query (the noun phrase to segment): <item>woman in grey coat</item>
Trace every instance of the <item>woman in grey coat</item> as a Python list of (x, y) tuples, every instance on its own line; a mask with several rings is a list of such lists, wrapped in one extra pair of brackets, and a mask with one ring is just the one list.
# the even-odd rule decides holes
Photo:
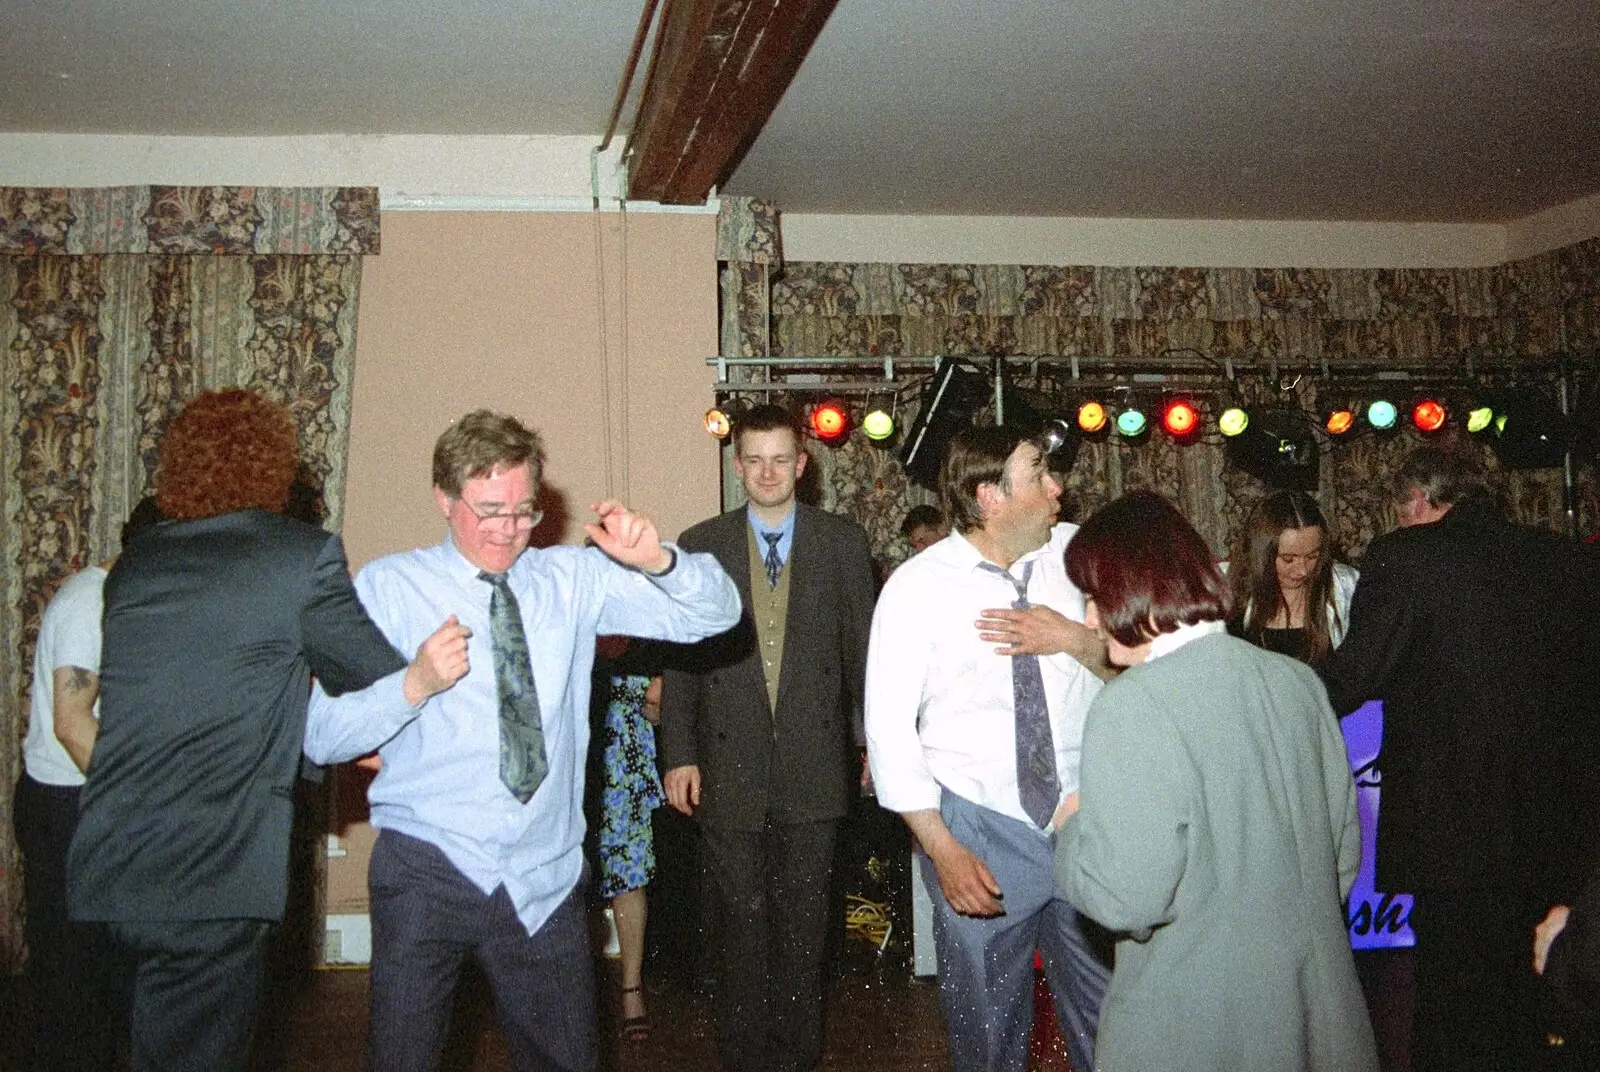
[(1229, 592), (1205, 543), (1175, 508), (1155, 494), (1135, 491), (1103, 508), (1076, 534), (1066, 553), (1069, 576), (1089, 600), (1087, 622), (1106, 634), (1112, 662), (1129, 668), (1100, 693), (1087, 717), (1082, 750), (1081, 803), (1069, 798), (1056, 856), (1057, 881), (1069, 901), (1119, 935), (1114, 972), (1101, 1012), (1095, 1067), (1106, 1072), (1377, 1070), (1372, 1029), (1348, 944), (1342, 902), (1356, 876), (1360, 853), (1355, 791), (1339, 729), (1319, 680), (1309, 668), (1225, 634)]

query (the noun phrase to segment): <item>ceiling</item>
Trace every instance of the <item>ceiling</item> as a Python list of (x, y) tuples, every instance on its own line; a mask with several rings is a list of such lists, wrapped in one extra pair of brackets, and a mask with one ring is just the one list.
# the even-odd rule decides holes
[[(1450, 222), (1500, 222), (1600, 192), (1600, 4), (1587, 0), (718, 0), (663, 0), (662, 57), (641, 63), (639, 85), (651, 76), (636, 147), (649, 143), (662, 200), (695, 200), (715, 181), (725, 193), (762, 194), (791, 212)], [(13, 0), (0, 6), (0, 131), (201, 135), (381, 134), (594, 135), (604, 133), (645, 0), (171, 0)], [(620, 128), (634, 125), (636, 88)]]

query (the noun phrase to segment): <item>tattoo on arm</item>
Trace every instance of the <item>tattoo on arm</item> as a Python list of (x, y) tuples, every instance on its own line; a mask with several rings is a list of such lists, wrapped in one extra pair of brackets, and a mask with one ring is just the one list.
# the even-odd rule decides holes
[(98, 676), (92, 672), (80, 667), (68, 667), (69, 675), (65, 683), (65, 689), (69, 692), (84, 692), (97, 686)]

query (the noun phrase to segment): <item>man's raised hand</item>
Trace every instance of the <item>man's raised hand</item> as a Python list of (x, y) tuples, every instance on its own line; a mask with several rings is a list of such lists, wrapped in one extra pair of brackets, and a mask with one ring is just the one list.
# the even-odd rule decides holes
[(618, 501), (607, 500), (590, 505), (597, 520), (584, 524), (584, 530), (599, 549), (621, 564), (638, 569), (648, 574), (660, 574), (670, 567), (673, 560), (670, 552), (662, 546), (656, 527), (647, 516), (632, 511)]
[(470, 629), (460, 624), (456, 616), (452, 615), (420, 646), (405, 675), (403, 689), (407, 702), (414, 707), (436, 694), (450, 688), (469, 671), (467, 640), (472, 634)]

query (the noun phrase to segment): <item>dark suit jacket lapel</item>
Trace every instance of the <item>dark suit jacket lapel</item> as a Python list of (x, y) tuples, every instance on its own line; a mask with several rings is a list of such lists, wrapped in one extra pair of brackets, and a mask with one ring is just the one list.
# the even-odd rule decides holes
[(725, 515), (727, 523), (722, 534), (723, 546), (723, 565), (739, 591), (746, 613), (749, 613), (751, 594), (751, 580), (749, 560), (749, 522), (746, 510), (741, 508)]

